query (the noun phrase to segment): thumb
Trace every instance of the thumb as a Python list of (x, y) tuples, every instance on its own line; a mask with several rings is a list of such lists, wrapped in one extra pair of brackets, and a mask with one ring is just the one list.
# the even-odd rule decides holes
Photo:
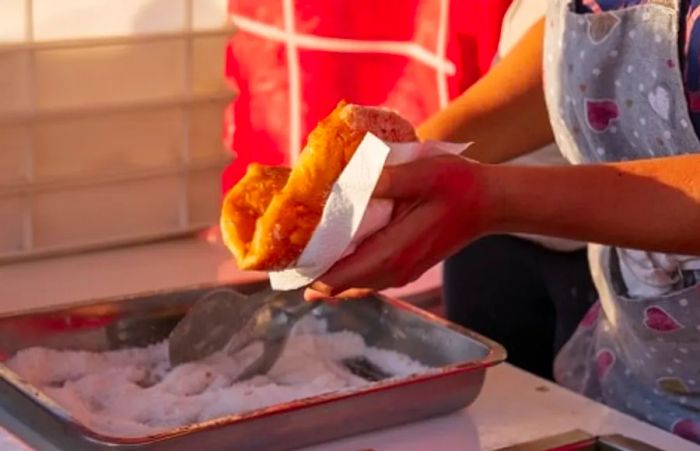
[(420, 196), (425, 192), (426, 188), (429, 184), (422, 175), (424, 171), (418, 161), (416, 161), (394, 166), (389, 166), (385, 167), (377, 182), (373, 195), (374, 198), (397, 199), (402, 199), (415, 198)]

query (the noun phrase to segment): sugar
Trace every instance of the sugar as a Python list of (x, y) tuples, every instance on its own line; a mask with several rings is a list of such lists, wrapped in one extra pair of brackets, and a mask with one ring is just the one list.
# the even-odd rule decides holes
[(172, 368), (169, 363), (167, 341), (148, 347), (98, 353), (78, 351), (59, 351), (42, 348), (32, 348), (21, 351), (6, 363), (9, 368), (40, 389), (88, 427), (103, 434), (130, 437), (147, 435), (228, 415), (248, 412), (277, 404), (323, 394), (356, 388), (372, 383), (355, 375), (342, 364), (343, 359), (363, 356), (393, 377), (402, 377), (426, 371), (427, 367), (405, 355), (393, 351), (367, 346), (361, 335), (346, 331), (328, 333), (320, 320), (310, 317), (298, 324), (277, 363), (268, 373), (240, 382), (233, 382), (247, 364), (252, 361), (262, 352), (262, 344), (255, 343), (234, 356), (216, 354), (202, 361), (188, 363)]

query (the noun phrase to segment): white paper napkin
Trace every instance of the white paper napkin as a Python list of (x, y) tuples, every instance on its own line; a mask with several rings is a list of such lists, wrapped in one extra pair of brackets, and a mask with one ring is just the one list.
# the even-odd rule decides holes
[(269, 273), (272, 288), (278, 290), (293, 290), (309, 284), (327, 271), (334, 263), (353, 252), (362, 241), (385, 226), (390, 220), (394, 201), (381, 199), (370, 199), (384, 166), (398, 165), (419, 159), (444, 154), (459, 154), (470, 145), (434, 141), (405, 143), (386, 143), (371, 133), (367, 133), (352, 158), (335, 183), (325, 205), (321, 220), (297, 262), (297, 267)]

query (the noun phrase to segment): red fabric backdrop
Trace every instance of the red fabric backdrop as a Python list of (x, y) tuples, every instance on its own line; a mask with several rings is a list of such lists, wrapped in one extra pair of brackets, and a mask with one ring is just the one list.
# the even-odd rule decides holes
[(447, 99), (457, 96), (488, 70), (498, 43), (501, 20), (511, 0), (230, 0), (229, 8), (238, 30), (230, 41), (226, 54), (226, 77), (239, 94), (228, 110), (225, 119), (225, 144), (237, 153), (237, 160), (224, 172), (222, 184), (224, 192), (242, 176), (248, 163), (259, 162), (270, 164), (291, 163), (304, 138), (317, 122), (331, 110), (340, 99), (362, 104), (387, 106), (396, 109), (416, 124), (439, 109)]

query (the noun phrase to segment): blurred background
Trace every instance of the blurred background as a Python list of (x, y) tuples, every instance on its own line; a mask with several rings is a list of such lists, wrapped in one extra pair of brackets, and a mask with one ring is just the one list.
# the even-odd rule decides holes
[(293, 164), (310, 129), (342, 98), (352, 102), (396, 108), (417, 125), (487, 72), (498, 44), (501, 21), (509, 0), (398, 0), (394, 1), (342, 0), (0, 0), (0, 262), (170, 238), (206, 229), (217, 223), (220, 195), (240, 177), (250, 161)]

